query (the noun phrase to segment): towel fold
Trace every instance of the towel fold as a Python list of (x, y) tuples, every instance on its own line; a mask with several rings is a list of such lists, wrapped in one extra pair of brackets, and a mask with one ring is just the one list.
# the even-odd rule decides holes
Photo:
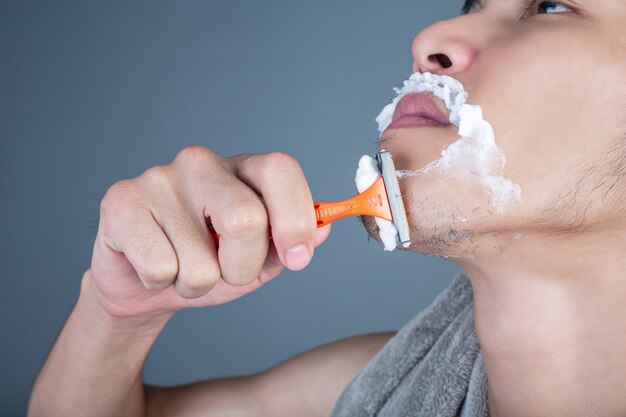
[(487, 392), (487, 378), (473, 322), (473, 297), (471, 285), (465, 274), (459, 274), (448, 288), (438, 296), (431, 305), (406, 324), (370, 362), (355, 377), (341, 395), (335, 406), (332, 417), (410, 417), (414, 416), (461, 417), (488, 417)]

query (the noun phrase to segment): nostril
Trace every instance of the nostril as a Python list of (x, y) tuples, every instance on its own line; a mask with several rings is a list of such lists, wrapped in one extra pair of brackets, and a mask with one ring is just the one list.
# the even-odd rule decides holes
[(428, 60), (433, 63), (436, 63), (445, 69), (449, 68), (453, 65), (452, 62), (447, 55), (443, 54), (435, 54), (430, 56), (429, 55)]

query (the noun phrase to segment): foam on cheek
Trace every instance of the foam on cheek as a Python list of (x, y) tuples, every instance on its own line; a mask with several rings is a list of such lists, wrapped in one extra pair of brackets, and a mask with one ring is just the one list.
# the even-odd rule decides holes
[[(369, 188), (381, 175), (376, 162), (373, 158), (367, 155), (363, 155), (360, 159), (355, 179), (356, 185), (359, 193), (361, 193)], [(398, 243), (398, 232), (396, 227), (392, 222), (375, 217), (374, 218), (379, 228), (379, 235), (384, 245), (384, 249), (387, 251), (393, 251), (396, 247)]]
[(414, 92), (429, 92), (443, 101), (450, 112), (450, 121), (459, 126), (459, 139), (442, 151), (440, 158), (420, 169), (413, 171), (397, 171), (399, 178), (424, 174), (433, 171), (443, 172), (470, 181), (477, 181), (491, 193), (491, 206), (498, 212), (502, 212), (509, 202), (520, 200), (522, 191), (519, 185), (500, 175), (506, 163), (502, 150), (496, 145), (494, 133), (490, 124), (483, 119), (481, 106), (466, 104), (467, 96), (461, 83), (451, 77), (425, 73), (415, 73), (404, 83), (404, 87), (394, 89), (398, 95), (390, 104), (386, 106), (377, 118), (381, 134), (390, 125), (396, 105), (404, 95)]

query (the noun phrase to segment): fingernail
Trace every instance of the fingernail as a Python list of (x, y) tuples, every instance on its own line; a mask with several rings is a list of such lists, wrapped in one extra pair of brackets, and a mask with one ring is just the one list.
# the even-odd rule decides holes
[(310, 253), (308, 249), (304, 244), (300, 244), (286, 251), (285, 256), (285, 262), (287, 267), (293, 271), (297, 271), (303, 269), (309, 262), (311, 258)]

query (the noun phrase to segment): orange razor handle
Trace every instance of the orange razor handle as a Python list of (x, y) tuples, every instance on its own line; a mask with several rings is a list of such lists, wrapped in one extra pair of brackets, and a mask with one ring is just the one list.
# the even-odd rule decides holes
[(347, 216), (365, 215), (378, 217), (392, 222), (392, 217), (387, 195), (382, 177), (379, 177), (372, 186), (363, 192), (351, 198), (337, 202), (318, 202), (314, 203), (318, 227), (322, 227), (334, 221)]
[[(348, 199), (337, 202), (315, 202), (314, 205), (318, 228), (322, 227), (344, 217), (362, 215), (378, 217), (392, 222), (392, 215), (383, 179), (383, 177), (379, 177), (367, 190)], [(209, 225), (212, 236), (217, 247), (219, 243), (220, 235)]]

